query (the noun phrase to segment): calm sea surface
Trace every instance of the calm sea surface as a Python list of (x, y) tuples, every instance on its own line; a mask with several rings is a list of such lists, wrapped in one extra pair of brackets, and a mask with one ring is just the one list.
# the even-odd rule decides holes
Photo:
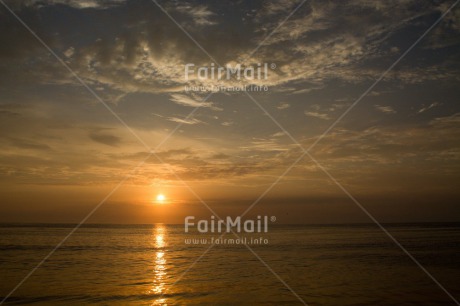
[[(271, 226), (269, 233), (241, 235), (251, 241), (265, 239), (262, 244), (250, 245), (256, 255), (243, 245), (221, 243), (214, 246), (193, 243), (197, 238), (210, 240), (219, 234), (200, 235), (196, 233), (185, 234), (182, 225), (157, 225), (135, 226), (86, 225), (77, 231), (25, 282), (8, 299), (4, 304), (68, 305), (302, 305), (296, 295), (310, 305), (455, 305), (452, 299), (380, 230), (373, 225), (339, 226)], [(460, 300), (460, 224), (408, 224), (404, 225), (387, 225), (388, 230), (456, 299)], [(0, 295), (2, 300), (73, 228), (69, 225), (0, 225)], [(223, 239), (236, 238), (229, 233)]]

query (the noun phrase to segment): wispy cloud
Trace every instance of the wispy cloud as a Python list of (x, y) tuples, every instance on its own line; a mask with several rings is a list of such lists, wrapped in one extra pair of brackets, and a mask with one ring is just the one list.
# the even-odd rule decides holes
[(331, 119), (329, 115), (325, 113), (321, 113), (312, 111), (305, 111), (304, 114), (309, 117), (312, 117), (324, 120), (329, 120)]
[(117, 136), (105, 133), (97, 132), (91, 132), (89, 135), (90, 138), (95, 142), (110, 146), (117, 146), (121, 143), (121, 139)]
[(379, 111), (383, 113), (389, 114), (393, 114), (397, 112), (390, 106), (386, 106), (376, 105), (374, 107)]
[(186, 119), (175, 117), (169, 117), (168, 120), (174, 122), (186, 124), (192, 125), (201, 123), (205, 123), (204, 122), (194, 118), (190, 118)]
[(207, 102), (197, 100), (188, 96), (180, 94), (172, 94), (170, 100), (180, 105), (191, 107), (199, 107), (210, 108), (216, 110), (219, 108), (216, 108), (212, 102), (206, 101)]
[(211, 18), (215, 16), (215, 14), (207, 7), (202, 5), (200, 6), (189, 4), (182, 4), (176, 8), (176, 10), (191, 17), (191, 18), (196, 25), (204, 26), (207, 25), (214, 25), (218, 23)]
[(290, 106), (290, 104), (286, 102), (284, 102), (280, 103), (277, 107), (277, 109), (281, 110), (288, 109)]
[(287, 151), (291, 148), (290, 147), (284, 144), (280, 143), (278, 138), (273, 138), (269, 139), (254, 139), (251, 143), (251, 144), (246, 146), (242, 146), (241, 149), (248, 151), (269, 151), (276, 152)]
[(435, 102), (426, 107), (421, 107), (423, 108), (419, 109), (417, 113), (422, 113), (426, 111), (439, 105), (441, 104), (437, 102)]
[(45, 1), (37, 0), (23, 0), (21, 1), (17, 1), (23, 5), (32, 6), (59, 5), (66, 5), (74, 8), (81, 9), (86, 9), (90, 8), (97, 9), (102, 9), (107, 8), (124, 3), (127, 0), (49, 0)]

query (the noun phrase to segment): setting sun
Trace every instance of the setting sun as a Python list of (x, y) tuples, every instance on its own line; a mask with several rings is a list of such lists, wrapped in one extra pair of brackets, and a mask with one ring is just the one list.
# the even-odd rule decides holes
[(162, 194), (158, 194), (156, 197), (156, 202), (159, 203), (163, 204), (165, 201), (166, 197)]

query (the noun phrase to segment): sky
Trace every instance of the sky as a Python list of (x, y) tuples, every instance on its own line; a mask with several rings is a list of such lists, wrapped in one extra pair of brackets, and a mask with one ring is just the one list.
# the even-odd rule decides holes
[[(221, 216), (241, 214), (262, 195), (247, 216), (265, 215), (276, 216), (279, 223), (325, 223), (372, 222), (322, 168), (380, 222), (460, 221), (460, 110), (459, 95), (460, 8), (455, 7), (408, 52), (404, 54), (438, 19), (455, 1), (389, 1), (352, 0), (348, 1), (195, 1), (53, 0), (4, 1), (17, 18), (4, 5), (0, 5), (0, 222), (78, 222), (96, 206), (102, 204), (87, 222), (122, 223), (182, 223), (186, 215), (210, 218), (210, 208)], [(267, 79), (203, 79), (194, 74), (184, 77), (185, 65), (192, 63), (194, 68), (242, 64), (245, 68), (266, 62), (269, 68)], [(186, 86), (220, 86), (231, 88), (245, 86), (266, 86), (267, 91), (249, 92), (222, 91), (214, 93), (186, 90)], [(402, 59), (381, 79), (382, 74), (403, 55)], [(158, 194), (166, 195), (163, 204), (155, 200)], [(307, 156), (303, 151), (313, 145)]]

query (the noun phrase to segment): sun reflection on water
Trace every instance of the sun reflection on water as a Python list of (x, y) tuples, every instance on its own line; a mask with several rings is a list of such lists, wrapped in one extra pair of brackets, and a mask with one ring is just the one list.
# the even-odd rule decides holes
[(166, 265), (166, 261), (164, 248), (166, 245), (165, 238), (166, 232), (166, 228), (163, 224), (159, 224), (155, 226), (153, 234), (154, 241), (154, 245), (156, 249), (154, 260), (153, 277), (153, 285), (149, 292), (161, 297), (158, 299), (151, 305), (167, 305), (167, 299), (161, 296), (165, 293), (165, 280), (167, 272)]

